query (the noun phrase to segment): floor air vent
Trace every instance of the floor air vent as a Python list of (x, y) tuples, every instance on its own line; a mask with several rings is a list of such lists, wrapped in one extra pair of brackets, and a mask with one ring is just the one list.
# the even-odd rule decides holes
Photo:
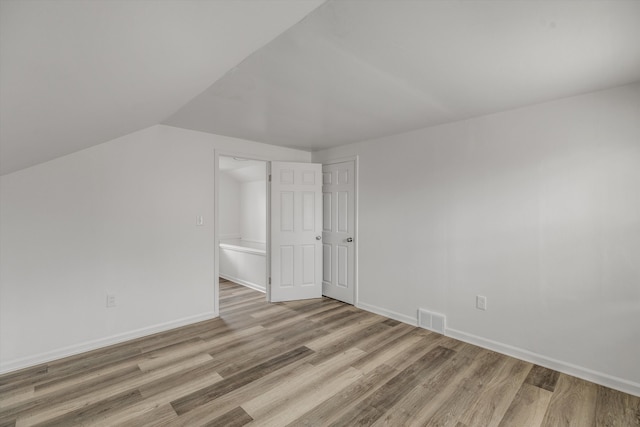
[(445, 317), (444, 315), (432, 312), (422, 309), (418, 309), (418, 326), (444, 335), (445, 325)]

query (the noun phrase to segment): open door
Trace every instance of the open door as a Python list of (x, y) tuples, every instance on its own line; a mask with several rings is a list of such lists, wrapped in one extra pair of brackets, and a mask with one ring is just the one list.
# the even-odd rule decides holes
[(271, 162), (271, 237), (271, 267), (269, 300), (273, 302), (314, 298), (321, 298), (322, 291), (322, 165), (307, 163)]
[(351, 304), (355, 302), (355, 245), (354, 241), (356, 220), (355, 185), (355, 160), (323, 165), (323, 276), (323, 295)]

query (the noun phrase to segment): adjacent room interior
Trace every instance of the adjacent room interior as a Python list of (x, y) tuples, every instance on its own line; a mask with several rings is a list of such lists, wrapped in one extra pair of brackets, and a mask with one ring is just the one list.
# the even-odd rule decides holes
[(219, 161), (219, 193), (218, 204), (219, 226), (219, 277), (266, 293), (267, 277), (267, 183), (267, 175), (266, 162), (251, 160), (239, 157), (230, 157), (220, 156)]
[(470, 426), (640, 425), (640, 0), (471, 1), (349, 0), (4, 1), (0, 1), (0, 425), (245, 425), (437, 425)]

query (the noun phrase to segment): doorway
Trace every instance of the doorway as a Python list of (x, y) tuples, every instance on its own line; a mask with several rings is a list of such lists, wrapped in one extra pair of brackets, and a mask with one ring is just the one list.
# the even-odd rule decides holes
[[(277, 295), (270, 294), (274, 286), (282, 286), (287, 280), (286, 267), (293, 273), (288, 275), (294, 278), (300, 276), (302, 286), (308, 285), (307, 277), (315, 276), (311, 271), (319, 272), (318, 293), (314, 298), (324, 295), (352, 304), (357, 301), (357, 247), (355, 241), (357, 229), (357, 157), (324, 165), (324, 173), (320, 164), (278, 162), (246, 158), (233, 154), (216, 152), (215, 192), (216, 196), (215, 236), (216, 240), (214, 269), (217, 279), (226, 278), (267, 293), (266, 301), (278, 301)], [(235, 206), (245, 199), (244, 206), (249, 206), (251, 199), (241, 195), (242, 180), (259, 181), (259, 177), (263, 177), (264, 202), (253, 208), (253, 215), (259, 210), (265, 213), (264, 217), (252, 216), (252, 222), (262, 224), (260, 235), (248, 234), (241, 229), (243, 222), (240, 207), (236, 207), (238, 214), (228, 213), (223, 205), (230, 203)], [(281, 245), (282, 231), (286, 231), (290, 224), (301, 224), (300, 231), (311, 236), (315, 241), (299, 242), (300, 253), (289, 258), (297, 265), (296, 259), (306, 262), (313, 258), (311, 248), (317, 244), (321, 256), (319, 264), (311, 270), (302, 265), (299, 275), (283, 255), (299, 252), (291, 242)], [(261, 252), (264, 264), (252, 269), (254, 276), (246, 278), (234, 246), (242, 246), (245, 253)], [(327, 180), (342, 187), (331, 188), (325, 187), (326, 192), (331, 192), (330, 200), (335, 201), (330, 207), (323, 206), (323, 198), (327, 197), (320, 186), (314, 190), (308, 186), (314, 182), (327, 185)], [(314, 218), (319, 218), (319, 225), (312, 234), (307, 225), (317, 222), (304, 212), (315, 210), (314, 206), (320, 209)], [(220, 284), (216, 283), (214, 294), (215, 308), (219, 314)], [(334, 231), (323, 219), (325, 209), (329, 212), (329, 221), (337, 226)], [(230, 174), (236, 183), (231, 183), (231, 193), (235, 197), (229, 197), (226, 184)], [(246, 178), (252, 167), (259, 166), (261, 172), (253, 171), (254, 178)], [(329, 265), (323, 263), (322, 259), (327, 251)], [(297, 219), (283, 215), (286, 211), (291, 212)], [(335, 286), (342, 294), (332, 292), (331, 286)], [(310, 196), (314, 191), (319, 191), (318, 196)], [(272, 275), (276, 283), (271, 286)], [(275, 171), (272, 182), (271, 170)], [(326, 237), (328, 245), (322, 242)], [(298, 299), (294, 297), (281, 299)]]
[(218, 181), (218, 224), (219, 278), (231, 281), (264, 293), (267, 292), (267, 162), (248, 159), (242, 157), (220, 156), (218, 164), (219, 168)]

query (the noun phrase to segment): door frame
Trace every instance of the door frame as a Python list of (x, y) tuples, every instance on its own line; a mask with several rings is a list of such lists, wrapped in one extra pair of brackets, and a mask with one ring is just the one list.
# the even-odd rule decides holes
[[(214, 288), (214, 317), (220, 317), (219, 302), (219, 257), (220, 253), (219, 248), (219, 186), (220, 177), (219, 162), (219, 157), (237, 157), (266, 162), (266, 204), (266, 267), (265, 272), (266, 294), (266, 302), (270, 297), (270, 285), (268, 281), (270, 275), (271, 253), (270, 249), (271, 239), (270, 224), (271, 226), (270, 183), (267, 178), (271, 172), (271, 162), (274, 158), (238, 151), (214, 149), (214, 257), (213, 264), (215, 281)], [(355, 199), (354, 256), (354, 306), (358, 308), (359, 302), (359, 223), (359, 155), (331, 158), (317, 163), (324, 165), (353, 161), (355, 168), (354, 176), (355, 182)], [(316, 163), (312, 158), (310, 163)]]
[(220, 317), (219, 303), (220, 289), (219, 282), (220, 232), (219, 216), (220, 174), (219, 163), (220, 157), (239, 157), (245, 159), (266, 162), (266, 169), (265, 182), (266, 190), (266, 213), (265, 217), (266, 225), (266, 259), (265, 278), (266, 300), (269, 301), (270, 291), (270, 285), (268, 281), (270, 274), (270, 263), (271, 259), (270, 248), (271, 237), (270, 226), (270, 184), (268, 178), (271, 171), (271, 163), (272, 159), (253, 154), (216, 149), (214, 152), (214, 275), (215, 279), (214, 290), (214, 312), (216, 317)]
[(354, 189), (355, 193), (354, 197), (355, 203), (354, 216), (355, 214), (354, 235), (354, 275), (354, 306), (358, 308), (359, 302), (359, 271), (358, 267), (359, 251), (359, 229), (358, 231), (359, 217), (359, 158), (359, 155), (350, 156), (334, 158), (330, 158), (321, 162), (322, 166), (354, 161)]

